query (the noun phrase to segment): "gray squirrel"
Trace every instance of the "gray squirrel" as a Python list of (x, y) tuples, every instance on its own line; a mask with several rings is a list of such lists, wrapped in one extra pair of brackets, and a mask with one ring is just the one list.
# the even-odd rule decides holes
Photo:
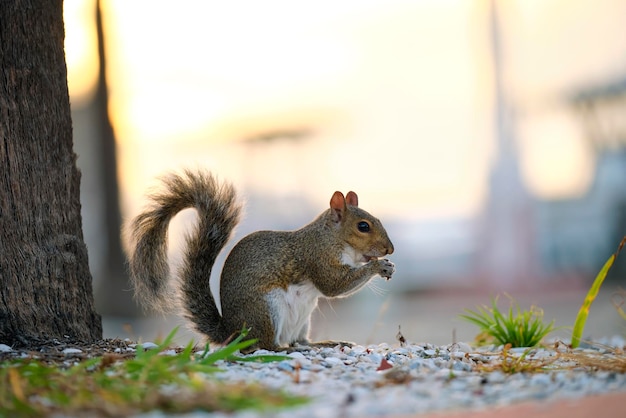
[[(207, 336), (210, 343), (225, 344), (246, 326), (250, 328), (248, 336), (259, 340), (254, 347), (275, 350), (296, 345), (328, 345), (336, 342), (309, 343), (308, 336), (311, 315), (320, 297), (333, 298), (347, 296), (357, 291), (377, 275), (390, 279), (395, 270), (394, 263), (382, 257), (393, 253), (394, 248), (381, 222), (358, 206), (358, 197), (353, 191), (344, 196), (339, 190), (332, 195), (329, 208), (310, 223), (295, 231), (259, 231), (249, 234), (236, 244), (227, 257), (222, 270), (220, 282), (221, 316), (210, 289), (209, 280), (216, 258), (229, 239), (239, 220), (241, 209), (232, 184), (219, 182), (210, 172), (187, 170), (180, 174), (170, 174), (162, 179), (162, 188), (149, 196), (151, 204), (128, 225), (129, 245), (129, 266), (136, 297), (146, 304), (159, 309), (169, 309), (178, 294), (185, 316), (197, 331)], [(171, 218), (185, 208), (196, 208), (198, 219), (195, 229), (187, 236), (182, 264), (176, 274), (177, 282), (173, 291), (167, 257), (167, 232)]]

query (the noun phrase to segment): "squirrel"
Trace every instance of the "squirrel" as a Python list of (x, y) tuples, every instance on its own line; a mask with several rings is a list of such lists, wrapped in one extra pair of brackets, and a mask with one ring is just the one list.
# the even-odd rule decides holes
[[(308, 338), (310, 319), (319, 297), (334, 298), (347, 296), (356, 292), (377, 275), (389, 280), (395, 270), (394, 263), (382, 257), (393, 253), (394, 247), (380, 221), (359, 207), (357, 194), (351, 191), (345, 196), (337, 190), (331, 197), (330, 207), (310, 223), (295, 231), (258, 231), (245, 236), (232, 248), (223, 265), (220, 282), (221, 315), (211, 292), (209, 280), (216, 258), (229, 239), (240, 218), (241, 206), (237, 201), (235, 189), (230, 183), (221, 183), (209, 172), (187, 170), (179, 174), (170, 174), (162, 178), (163, 188), (149, 196), (151, 204), (128, 225), (130, 275), (137, 298), (149, 306), (162, 310), (172, 307), (173, 294), (178, 293), (185, 316), (196, 330), (213, 343), (226, 344), (245, 327), (249, 329), (248, 337), (258, 340), (253, 347), (274, 350), (297, 346), (333, 345), (337, 342), (311, 343)], [(177, 284), (174, 291), (170, 285), (170, 270), (167, 258), (167, 234), (169, 222), (174, 215), (186, 208), (194, 208), (199, 213), (196, 228), (186, 238), (183, 261), (176, 274)]]

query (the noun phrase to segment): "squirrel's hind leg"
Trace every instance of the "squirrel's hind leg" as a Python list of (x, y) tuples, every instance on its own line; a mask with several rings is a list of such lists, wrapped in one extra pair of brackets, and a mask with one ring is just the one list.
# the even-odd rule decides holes
[(298, 339), (293, 343), (289, 346), (300, 350), (296, 351), (305, 351), (311, 348), (315, 348), (336, 347), (337, 345), (344, 346), (353, 347), (355, 344), (351, 342), (341, 341), (327, 340), (315, 342), (311, 342), (308, 337), (310, 322), (311, 321), (307, 321), (300, 330), (298, 334)]

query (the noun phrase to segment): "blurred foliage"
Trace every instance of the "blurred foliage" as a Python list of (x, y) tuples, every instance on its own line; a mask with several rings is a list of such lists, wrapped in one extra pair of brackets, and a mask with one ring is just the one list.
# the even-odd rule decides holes
[(145, 350), (138, 344), (134, 358), (126, 360), (109, 353), (97, 358), (93, 358), (65, 369), (58, 364), (48, 364), (36, 359), (19, 359), (5, 362), (0, 365), (0, 416), (13, 417), (25, 417), (58, 415), (125, 416), (155, 409), (163, 410), (169, 413), (182, 413), (195, 410), (230, 412), (248, 408), (263, 409), (282, 407), (301, 404), (307, 400), (275, 390), (270, 390), (256, 383), (227, 383), (211, 378), (211, 374), (219, 370), (215, 363), (219, 361), (256, 361), (267, 362), (284, 360), (286, 356), (270, 355), (241, 357), (235, 353), (254, 344), (255, 340), (244, 340), (245, 331), (225, 347), (211, 352), (207, 343), (203, 351), (195, 352), (191, 342), (179, 353), (165, 353), (174, 338), (176, 328), (163, 342), (153, 349)]

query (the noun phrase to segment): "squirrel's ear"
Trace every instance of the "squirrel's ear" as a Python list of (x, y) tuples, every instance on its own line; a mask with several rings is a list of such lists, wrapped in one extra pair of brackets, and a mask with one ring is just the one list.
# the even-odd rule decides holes
[(346, 196), (346, 200), (347, 204), (356, 207), (358, 207), (358, 197), (356, 193), (352, 191), (350, 191)]
[(337, 190), (331, 198), (330, 203), (331, 213), (335, 222), (340, 222), (343, 218), (344, 212), (346, 208), (346, 201), (343, 194)]

